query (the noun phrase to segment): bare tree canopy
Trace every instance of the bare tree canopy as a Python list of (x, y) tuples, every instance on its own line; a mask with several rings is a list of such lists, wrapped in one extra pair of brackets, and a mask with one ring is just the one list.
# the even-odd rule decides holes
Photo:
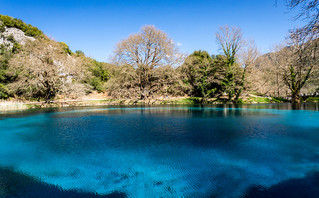
[(154, 26), (148, 25), (144, 26), (140, 32), (132, 35), (118, 43), (114, 52), (115, 54), (114, 58), (116, 64), (123, 65), (128, 65), (133, 66), (136, 70), (138, 77), (138, 83), (140, 91), (140, 95), (142, 99), (148, 98), (150, 94), (152, 88), (154, 69), (163, 66), (174, 66), (179, 63), (182, 59), (182, 55), (178, 51), (178, 49), (173, 41), (169, 38), (165, 32), (159, 30)]
[(86, 75), (84, 65), (82, 62), (66, 54), (60, 44), (54, 41), (47, 39), (36, 39), (38, 40), (26, 42), (26, 44), (20, 52), (12, 57), (9, 62), (9, 70), (13, 73), (17, 73), (18, 75), (16, 80), (12, 83), (9, 86), (14, 95), (22, 95), (26, 98), (31, 99), (38, 99), (43, 98), (48, 101), (53, 98), (68, 85), (81, 78), (81, 75)]
[(254, 75), (256, 74), (252, 74), (252, 66), (255, 62), (259, 54), (259, 53), (254, 40), (251, 40), (244, 46), (239, 54), (239, 58), (241, 62), (241, 68), (238, 70), (239, 80), (237, 80), (235, 90), (235, 102), (237, 103), (239, 99), (239, 98), (243, 92), (247, 87), (247, 82), (246, 84), (247, 79), (247, 75)]
[(290, 33), (288, 40), (288, 46), (283, 49), (281, 53), (284, 53), (285, 60), (282, 62), (286, 63), (282, 65), (283, 77), (284, 82), (288, 87), (291, 92), (292, 96), (292, 102), (296, 103), (300, 102), (299, 94), (302, 87), (306, 84), (309, 79), (313, 74), (314, 70), (318, 69), (318, 40), (311, 35), (307, 34), (306, 29), (296, 29)]
[(229, 62), (228, 63), (229, 65), (233, 65), (235, 63), (237, 54), (242, 46), (243, 44), (243, 38), (241, 29), (238, 27), (230, 27), (227, 25), (219, 28), (221, 29), (216, 33), (216, 37), (217, 43), (220, 49), (226, 57), (226, 58)]
[(126, 65), (125, 64), (133, 66), (138, 67), (142, 65), (150, 67), (150, 69), (160, 66), (164, 66), (168, 65), (172, 66), (177, 63), (181, 56), (174, 42), (168, 37), (166, 33), (158, 29), (154, 26), (150, 25), (147, 25), (142, 28), (140, 32), (129, 36), (128, 38), (118, 43), (114, 52), (115, 54), (115, 62), (118, 64)]
[(299, 14), (295, 17), (298, 19), (302, 19), (306, 21), (307, 23), (305, 27), (304, 27), (309, 33), (312, 32), (317, 32), (318, 34), (318, 30), (319, 22), (318, 24), (319, 14), (319, 1), (317, 0), (286, 0), (287, 7), (291, 9), (298, 9), (299, 7)]

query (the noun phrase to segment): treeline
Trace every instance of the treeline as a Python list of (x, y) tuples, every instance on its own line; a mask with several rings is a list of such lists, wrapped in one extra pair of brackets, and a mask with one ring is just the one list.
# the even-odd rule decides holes
[[(81, 51), (72, 52), (66, 43), (50, 40), (36, 29), (29, 25), (25, 25), (21, 20), (1, 16), (0, 21), (8, 27), (14, 27), (26, 32), (35, 32), (31, 35), (37, 39), (17, 47), (0, 45), (0, 98), (5, 99), (10, 97), (34, 100), (72, 99), (87, 95), (93, 92), (103, 92), (113, 98), (132, 99), (141, 100), (183, 96), (201, 98), (197, 101), (204, 103), (212, 101), (235, 103), (241, 103), (243, 98), (249, 94), (282, 97), (292, 97), (292, 102), (300, 102), (300, 93), (318, 91), (318, 53), (317, 48), (318, 40), (316, 35), (310, 35), (300, 29), (292, 30), (286, 44), (278, 48), (272, 53), (260, 56), (254, 42), (244, 39), (240, 28), (225, 26), (220, 28), (216, 35), (216, 40), (221, 53), (217, 55), (212, 55), (203, 50), (198, 50), (187, 56), (179, 51), (175, 43), (162, 31), (153, 26), (144, 26), (140, 32), (131, 35), (117, 44), (115, 48), (111, 63), (100, 62), (88, 57)], [(14, 36), (5, 39), (15, 43)]]

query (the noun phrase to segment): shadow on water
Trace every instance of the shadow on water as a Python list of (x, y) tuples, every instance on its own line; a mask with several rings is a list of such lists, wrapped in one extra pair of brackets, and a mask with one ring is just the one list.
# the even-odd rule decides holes
[(306, 177), (297, 179), (292, 179), (281, 182), (268, 188), (267, 188), (260, 186), (254, 186), (248, 189), (243, 197), (244, 198), (278, 198), (311, 198), (318, 197), (319, 195), (319, 172), (315, 172), (315, 173), (308, 174)]
[(53, 185), (46, 184), (39, 181), (31, 177), (18, 173), (6, 168), (0, 168), (0, 198), (43, 198), (41, 197), (49, 198), (107, 198), (122, 198), (127, 197), (124, 193), (118, 192), (114, 192), (110, 194), (106, 195), (99, 195), (92, 193), (83, 192), (79, 192), (75, 190), (63, 190)]

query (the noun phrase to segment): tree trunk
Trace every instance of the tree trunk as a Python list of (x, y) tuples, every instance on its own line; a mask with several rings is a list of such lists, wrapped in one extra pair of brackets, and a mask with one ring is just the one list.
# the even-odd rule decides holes
[(233, 95), (230, 91), (228, 94), (228, 102), (232, 102)]
[(291, 102), (294, 103), (300, 103), (301, 102), (300, 98), (299, 91), (297, 92), (293, 92), (292, 94), (292, 98)]

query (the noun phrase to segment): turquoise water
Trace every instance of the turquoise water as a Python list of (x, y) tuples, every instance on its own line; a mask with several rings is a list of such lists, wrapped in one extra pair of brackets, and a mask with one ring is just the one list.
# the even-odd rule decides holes
[(250, 105), (239, 108), (225, 106), (191, 106), (127, 107), (123, 108), (115, 107), (72, 109), (59, 109), (48, 111), (39, 111), (27, 113), (1, 114), (0, 119), (0, 167), (10, 169), (15, 174), (25, 175), (45, 184), (51, 184), (62, 190), (73, 190), (81, 192), (91, 192), (100, 195), (107, 195), (118, 191), (130, 197), (242, 197), (253, 187), (258, 186), (268, 188), (293, 179), (301, 179), (319, 171), (319, 116), (318, 105), (308, 106), (307, 110), (292, 110), (286, 105), (277, 106), (271, 105)]

